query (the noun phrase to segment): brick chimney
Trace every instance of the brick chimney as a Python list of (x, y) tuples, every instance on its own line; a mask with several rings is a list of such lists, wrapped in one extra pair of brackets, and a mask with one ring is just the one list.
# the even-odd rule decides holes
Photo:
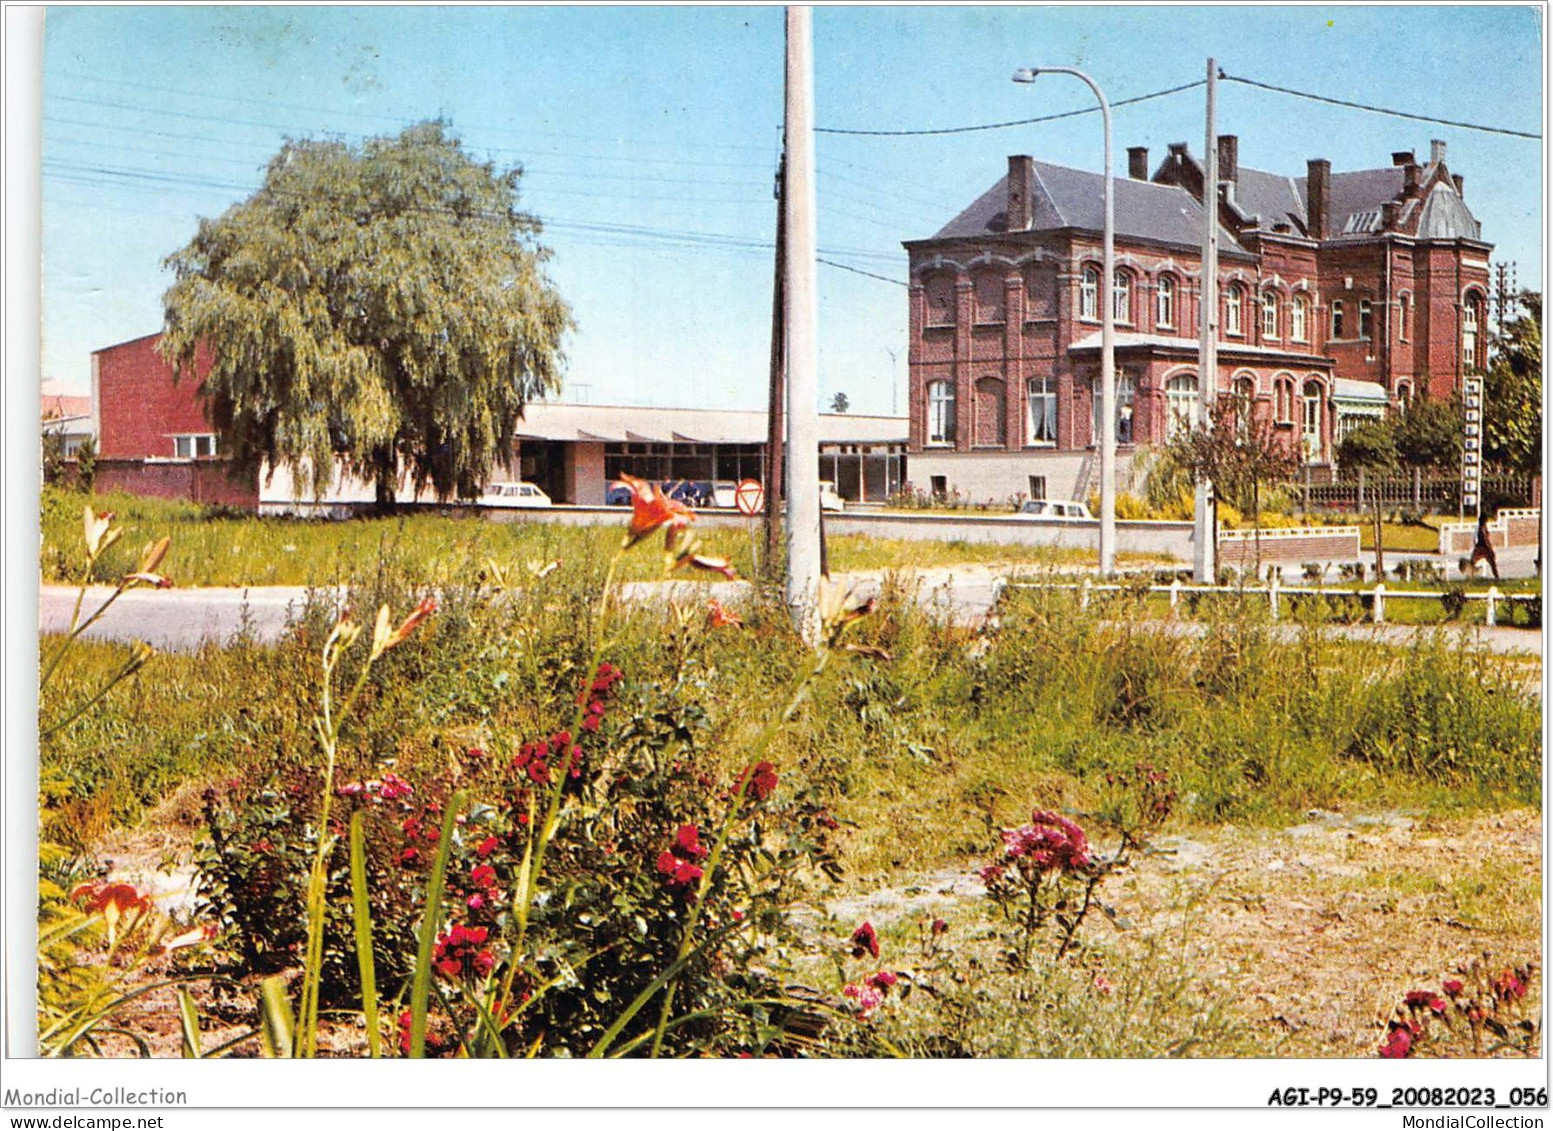
[(1148, 163), (1148, 148), (1143, 146), (1134, 146), (1127, 149), (1129, 175), (1131, 179), (1145, 181), (1149, 180)]
[(1403, 196), (1410, 199), (1418, 194), (1420, 186), (1420, 167), (1413, 161), (1403, 166), (1404, 178)]
[(1393, 229), (1396, 225), (1401, 206), (1399, 202), (1392, 200), (1382, 203), (1382, 227), (1386, 230)]
[(1032, 157), (1027, 155), (1009, 155), (1008, 162), (1006, 220), (1006, 230), (1010, 232), (1030, 231), (1033, 220), (1033, 204), (1032, 199), (1034, 178)]
[(1411, 164), (1415, 164), (1416, 160), (1414, 152), (1410, 150), (1408, 151), (1396, 151), (1391, 154), (1394, 167), (1404, 167)]
[(1218, 140), (1218, 174), (1221, 182), (1238, 183), (1238, 137), (1234, 135), (1219, 135)]
[(1431, 140), (1431, 164), (1442, 164), (1445, 160), (1447, 143), (1443, 140)]
[(1464, 176), (1460, 174), (1453, 174), (1452, 178), (1457, 194), (1464, 199)]
[(1329, 159), (1310, 159), (1307, 164), (1307, 195), (1308, 231), (1311, 237), (1318, 240), (1327, 239), (1331, 167)]

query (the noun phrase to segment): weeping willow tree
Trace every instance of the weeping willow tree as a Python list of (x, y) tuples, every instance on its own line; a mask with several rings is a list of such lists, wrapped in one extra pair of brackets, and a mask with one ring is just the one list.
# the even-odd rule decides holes
[(477, 496), (495, 463), (508, 457), (525, 403), (560, 388), (561, 338), (572, 326), (571, 313), (542, 268), (551, 253), (537, 242), (541, 224), (518, 208), (519, 168), (503, 171), (471, 159), (442, 122), (428, 122), (355, 146), (332, 140), (289, 140), (269, 163), (262, 188), (215, 220), (202, 219), (193, 241), (164, 261), (176, 278), (164, 297), (165, 331), (160, 349), (179, 379), (194, 378), (196, 358), (210, 366), (201, 390), (222, 450), (242, 472), (288, 465), (300, 491), (322, 494), (339, 459), (353, 475), (375, 482), (379, 505), (392, 505), (401, 470), (419, 490), (429, 485), (440, 499)]

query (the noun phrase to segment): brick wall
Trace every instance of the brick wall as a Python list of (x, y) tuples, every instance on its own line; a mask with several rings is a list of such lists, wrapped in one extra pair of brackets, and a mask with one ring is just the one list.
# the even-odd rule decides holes
[(228, 464), (218, 459), (151, 461), (103, 457), (97, 461), (94, 487), (97, 492), (122, 491), (132, 494), (169, 499), (183, 499), (203, 504), (232, 506), (257, 511), (259, 498), (258, 477), (233, 478), (229, 473)]
[[(170, 458), (175, 455), (173, 435), (213, 432), (198, 396), (199, 381), (187, 379), (174, 383), (172, 371), (156, 350), (161, 338), (159, 333), (102, 349), (93, 354), (94, 395), (99, 415), (99, 454), (105, 457)], [(201, 379), (210, 369), (210, 360), (201, 350), (195, 368)]]

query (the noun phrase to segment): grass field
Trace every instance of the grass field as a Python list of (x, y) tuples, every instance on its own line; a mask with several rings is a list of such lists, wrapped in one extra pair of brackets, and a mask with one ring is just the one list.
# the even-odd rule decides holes
[[(126, 534), (103, 558), (97, 577), (109, 579), (129, 570), (144, 543), (165, 534), (173, 540), (163, 571), (180, 586), (345, 586), (387, 563), (399, 576), (414, 583), (437, 586), (474, 583), (493, 561), (500, 569), (521, 574), (525, 565), (590, 558), (611, 551), (619, 542), (625, 511), (618, 521), (594, 527), (575, 527), (538, 523), (503, 523), (426, 514), (341, 521), (217, 515), (191, 504), (116, 494), (95, 497), (92, 504), (100, 511), (113, 511)], [(829, 538), (830, 568), (839, 572), (997, 564), (1073, 567), (1096, 562), (1096, 555), (1089, 551), (954, 541), (894, 540), (844, 534)], [(80, 532), (84, 494), (50, 490), (43, 496), (41, 567), (45, 582), (78, 581), (84, 564)], [(763, 535), (757, 526), (754, 536), (741, 529), (708, 528), (697, 531), (705, 554), (730, 558), (742, 577), (752, 577), (754, 557), (764, 552)], [(648, 553), (623, 559), (621, 580), (645, 580), (661, 575), (661, 561)], [(1120, 554), (1122, 563), (1153, 561), (1148, 555)], [(719, 581), (716, 575), (698, 574), (696, 580)]]

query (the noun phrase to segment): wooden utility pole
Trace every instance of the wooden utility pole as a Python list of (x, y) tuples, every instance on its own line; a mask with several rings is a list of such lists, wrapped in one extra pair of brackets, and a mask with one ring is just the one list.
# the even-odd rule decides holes
[(805, 642), (813, 646), (820, 642), (819, 586), (820, 582), (817, 387), (817, 251), (815, 205), (815, 156), (813, 123), (812, 12), (806, 5), (786, 8), (785, 162), (784, 189), (785, 232), (784, 325), (787, 347), (787, 440), (786, 481), (787, 553), (786, 600), (795, 625)]
[(765, 467), (766, 535), (765, 569), (768, 578), (777, 576), (777, 564), (781, 559), (781, 506), (784, 477), (784, 458), (785, 365), (786, 361), (784, 314), (785, 200), (785, 145), (776, 175), (774, 193), (777, 203), (776, 247), (774, 263), (773, 294), (769, 379), (768, 424)]

